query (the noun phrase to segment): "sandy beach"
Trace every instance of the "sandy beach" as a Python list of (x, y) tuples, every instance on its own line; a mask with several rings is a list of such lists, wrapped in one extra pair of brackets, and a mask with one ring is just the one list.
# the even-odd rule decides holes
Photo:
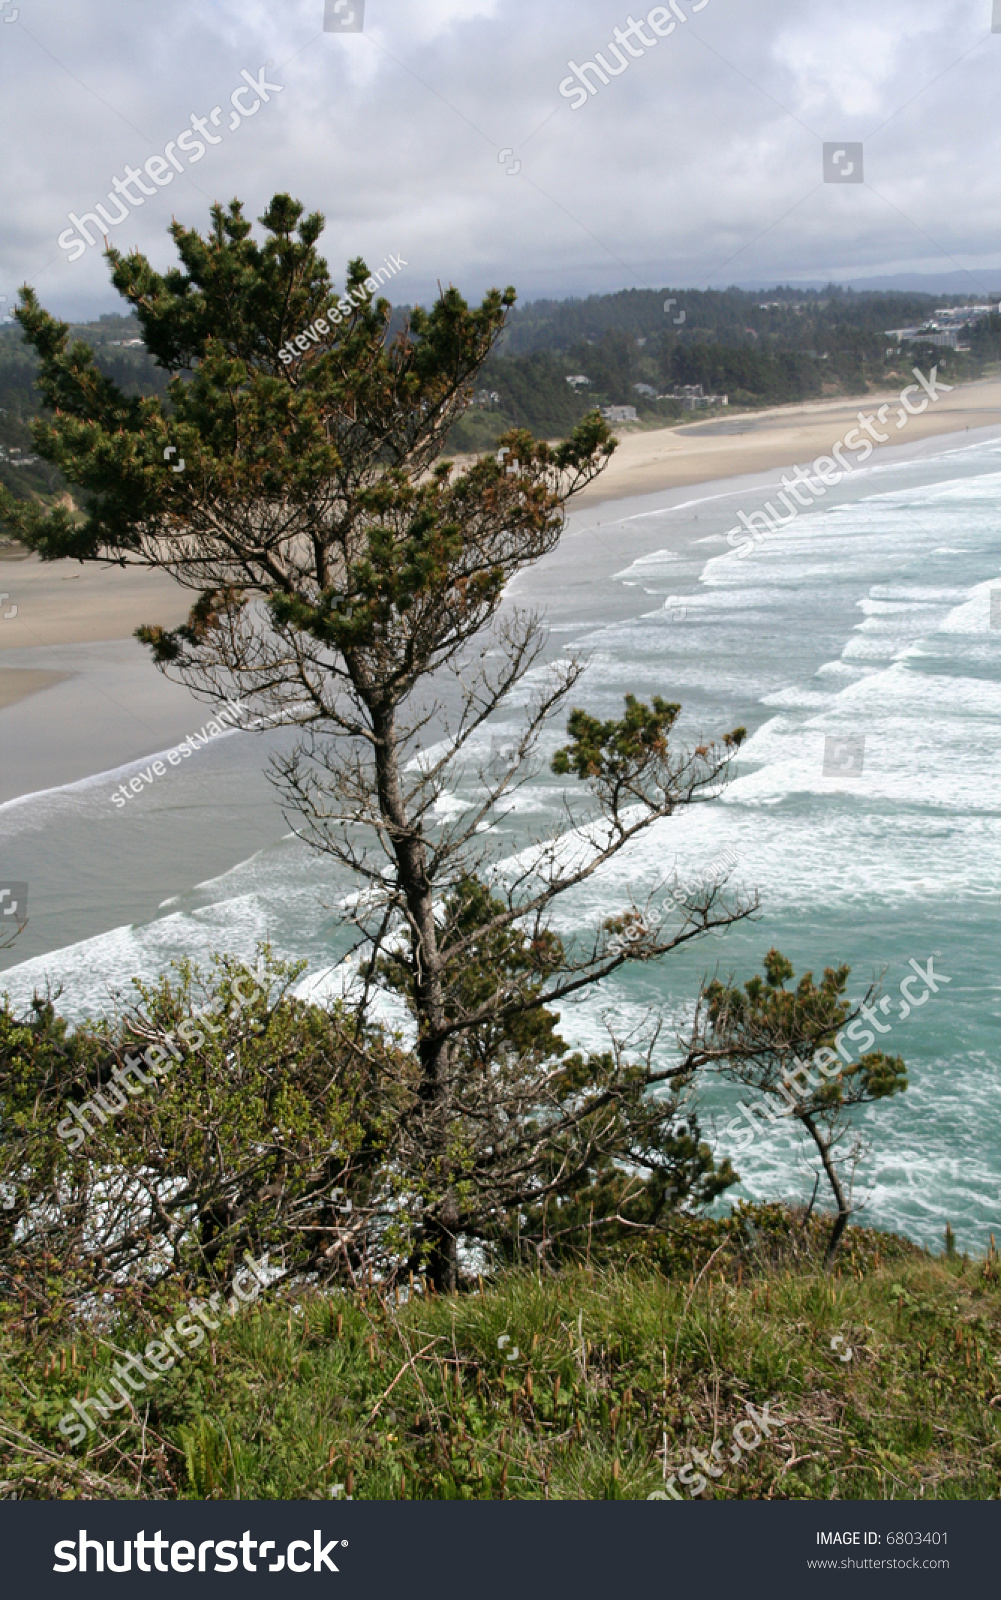
[[(186, 618), (192, 598), (163, 574), (111, 566), (85, 566), (73, 561), (43, 563), (36, 556), (4, 548), (0, 550), (0, 711), (63, 681), (70, 674), (39, 663), (24, 664), (23, 652), (128, 639), (140, 623), (154, 621), (173, 627)], [(9, 659), (16, 651), (18, 665)]]
[[(87, 565), (68, 560), (44, 563), (31, 554), (0, 546), (0, 598), (0, 633), (0, 653), (41, 646), (89, 643), (127, 638), (143, 621), (175, 626), (186, 618), (194, 596), (180, 589), (167, 575), (114, 565)], [(16, 607), (15, 617), (4, 615)]]
[[(904, 429), (897, 431), (900, 389), (848, 399), (842, 398), (715, 418), (652, 431), (618, 432), (619, 446), (602, 476), (579, 496), (574, 504), (590, 504), (813, 462), (858, 425), (860, 411), (871, 417), (884, 402), (892, 407), (882, 431), (890, 433), (888, 443), (875, 446), (874, 460), (880, 452), (933, 437), (1001, 423), (1001, 379), (993, 378), (955, 387), (920, 414), (910, 416)], [(947, 366), (939, 375), (947, 379)]]
[[(572, 502), (574, 507), (744, 476), (813, 461), (858, 426), (859, 410), (871, 416), (883, 403), (899, 405), (899, 389), (860, 398), (826, 400), (682, 423), (667, 429), (618, 433), (618, 449), (600, 478)], [(128, 639), (141, 622), (175, 626), (185, 619), (193, 597), (165, 575), (134, 568), (86, 565), (71, 561), (49, 563), (0, 547), (0, 597), (0, 646), (0, 652)], [(893, 410), (883, 427), (890, 437), (885, 445), (876, 444), (874, 457), (897, 446), (1001, 423), (1001, 378), (953, 387), (898, 431)], [(11, 662), (0, 664), (0, 708), (48, 687), (44, 664), (32, 662), (30, 671)], [(13, 604), (18, 609), (15, 618), (3, 617)]]
[(80, 779), (156, 748), (183, 734), (195, 708), (188, 692), (166, 682), (131, 635), (142, 621), (175, 626), (189, 613), (191, 597), (164, 575), (116, 566), (84, 566), (74, 561), (43, 563), (35, 556), (0, 548), (0, 801)]
[[(192, 597), (164, 574), (113, 565), (84, 565), (70, 560), (43, 564), (36, 556), (0, 547), (0, 802), (79, 780), (165, 748), (203, 720), (204, 710), (187, 691), (167, 681), (131, 635), (145, 621), (174, 627), (186, 618)], [(892, 458), (892, 450), (1001, 424), (1001, 378), (954, 388), (896, 430), (900, 390), (859, 399), (839, 399), (683, 423), (669, 429), (620, 433), (620, 443), (606, 471), (572, 504), (572, 523), (591, 522), (590, 511), (608, 501), (637, 502), (644, 496), (711, 483), (731, 492), (754, 483), (754, 475), (812, 462), (857, 427), (860, 408), (872, 416), (884, 402), (892, 408), (883, 425), (890, 437), (871, 459)], [(584, 589), (593, 577), (569, 538), (545, 572), (535, 568), (516, 579), (511, 594), (520, 603), (538, 604), (558, 627), (588, 602)], [(636, 604), (633, 590), (616, 591), (623, 616)], [(689, 537), (680, 523), (673, 538)]]

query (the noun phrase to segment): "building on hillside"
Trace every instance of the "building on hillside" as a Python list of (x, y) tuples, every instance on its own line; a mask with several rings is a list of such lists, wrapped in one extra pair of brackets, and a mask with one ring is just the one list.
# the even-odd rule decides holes
[(639, 420), (635, 406), (625, 405), (610, 405), (601, 408), (601, 416), (608, 422), (626, 422)]
[(568, 385), (574, 388), (589, 386), (591, 381), (588, 376), (581, 374), (568, 375), (565, 380)]
[(664, 397), (680, 401), (683, 410), (693, 410), (705, 408), (715, 405), (728, 406), (728, 395), (705, 394), (703, 384), (680, 386)]
[(650, 384), (639, 382), (633, 384), (633, 388), (636, 393), (651, 397), (657, 398), (658, 396), (656, 388)]
[(972, 306), (943, 308), (936, 311), (934, 321), (940, 329), (960, 328), (971, 322), (987, 317), (1001, 308), (992, 304), (984, 304)]
[(937, 322), (930, 322), (918, 328), (907, 328), (887, 330), (888, 336), (894, 337), (901, 343), (920, 342), (954, 349), (958, 347), (958, 331), (951, 329), (942, 329)]
[(991, 305), (942, 308), (933, 317), (920, 326), (886, 330), (887, 336), (897, 339), (898, 344), (920, 342), (951, 349), (966, 348), (959, 345), (959, 338), (964, 328), (991, 315), (995, 308)]

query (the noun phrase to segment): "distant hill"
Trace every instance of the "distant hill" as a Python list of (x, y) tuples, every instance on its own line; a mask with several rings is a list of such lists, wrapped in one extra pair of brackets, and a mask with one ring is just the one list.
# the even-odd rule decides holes
[(863, 394), (890, 381), (918, 356), (936, 359), (960, 377), (974, 376), (984, 361), (998, 359), (998, 327), (986, 342), (979, 336), (970, 355), (897, 344), (887, 329), (922, 325), (942, 306), (983, 303), (983, 297), (967, 292), (928, 293), (910, 289), (859, 290), (834, 284), (805, 287), (788, 284), (761, 290), (634, 290), (562, 300), (540, 299), (515, 308), (497, 352), (483, 369), (478, 399), (454, 431), (449, 446), (464, 449), (488, 448), (505, 427), (519, 424), (551, 437), (564, 432), (590, 405), (635, 405), (640, 424), (663, 426), (681, 415), (680, 389), (701, 385), (706, 394), (727, 395), (730, 405), (763, 406), (827, 396)]
[[(909, 273), (854, 278), (846, 281), (841, 287), (861, 292), (880, 292), (899, 291), (932, 295), (941, 305), (944, 296), (973, 297), (1001, 301), (1001, 266), (929, 274)], [(797, 290), (821, 289), (821, 280), (794, 280), (791, 286)], [(767, 285), (752, 281), (739, 286), (756, 293)]]
[[(935, 361), (960, 379), (976, 376), (1001, 356), (1001, 315), (979, 322), (966, 338), (970, 353), (895, 343), (886, 330), (923, 324), (940, 306), (982, 303), (984, 296), (969, 292), (964, 274), (951, 273), (936, 281), (911, 275), (914, 283), (937, 282), (941, 290), (933, 294), (902, 280), (871, 280), (881, 288), (787, 284), (765, 288), (627, 290), (578, 298), (535, 300), (514, 308), (498, 348), (477, 379), (473, 402), (449, 436), (450, 451), (487, 451), (505, 430), (518, 425), (548, 439), (564, 435), (593, 406), (633, 405), (640, 427), (667, 426), (681, 418), (686, 402), (679, 391), (701, 387), (705, 396), (727, 397), (730, 407), (766, 406), (827, 396), (861, 395), (908, 373), (915, 360)], [(25, 347), (18, 325), (0, 325), (0, 478), (16, 495), (57, 493), (66, 486), (53, 468), (35, 456), (28, 424), (39, 408), (35, 354)], [(129, 393), (163, 393), (168, 379), (145, 352), (134, 316), (109, 313), (92, 322), (73, 325), (72, 333), (93, 346), (100, 368)], [(404, 322), (408, 307), (396, 306), (390, 323), (390, 338)]]

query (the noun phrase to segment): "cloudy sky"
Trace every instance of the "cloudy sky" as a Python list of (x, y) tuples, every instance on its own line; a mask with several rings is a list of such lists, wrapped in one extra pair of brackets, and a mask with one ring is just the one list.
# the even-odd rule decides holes
[[(0, 69), (6, 129), (0, 283), (4, 312), (26, 278), (61, 315), (89, 316), (118, 307), (98, 245), (75, 244), (70, 218), (103, 203), (118, 247), (138, 246), (164, 267), (173, 257), (165, 229), (172, 215), (202, 226), (210, 201), (240, 196), (255, 217), (275, 190), (289, 190), (328, 219), (322, 246), (337, 279), (348, 256), (403, 257), (392, 298), (415, 302), (450, 280), (472, 298), (493, 284), (514, 283), (523, 299), (672, 284), (697, 287), (969, 269), (971, 293), (987, 289), (1001, 259), (1001, 120), (997, 118), (1001, 0), (669, 0), (668, 9), (605, 0), (232, 0), (0, 0)], [(616, 74), (580, 103), (570, 65), (593, 61), (597, 50)], [(854, 171), (857, 141), (863, 143), (863, 183)]]

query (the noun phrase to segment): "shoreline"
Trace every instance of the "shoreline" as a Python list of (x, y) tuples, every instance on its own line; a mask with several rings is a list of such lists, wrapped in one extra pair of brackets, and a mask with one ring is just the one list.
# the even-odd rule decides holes
[(30, 697), (47, 695), (35, 708), (38, 716), (46, 715), (53, 701), (50, 691), (87, 670), (86, 653), (88, 648), (131, 639), (136, 627), (145, 622), (159, 622), (171, 628), (186, 620), (193, 596), (164, 574), (106, 564), (85, 566), (71, 559), (47, 562), (21, 548), (0, 545), (0, 716)]
[[(617, 449), (599, 478), (575, 497), (568, 511), (670, 490), (732, 481), (780, 468), (808, 465), (858, 425), (859, 415), (899, 401), (899, 390), (784, 405), (620, 435)], [(46, 662), (3, 660), (7, 651), (29, 652), (68, 645), (101, 644), (130, 638), (139, 624), (153, 621), (172, 628), (187, 620), (192, 595), (163, 573), (108, 564), (83, 565), (70, 559), (42, 563), (36, 555), (0, 544), (0, 680), (8, 680), (0, 695), (0, 711), (47, 687), (42, 681), (27, 682), (28, 675), (37, 680), (53, 670)], [(888, 443), (875, 443), (870, 466), (902, 446), (1001, 424), (1001, 380), (1000, 376), (956, 386), (897, 432), (890, 421)], [(9, 620), (2, 614), (13, 602), (18, 614)], [(13, 673), (26, 677), (20, 694)]]
[(65, 672), (27, 667), (8, 668), (0, 666), (0, 711), (16, 704), (20, 701), (66, 680), (71, 675)]
[[(620, 434), (618, 447), (599, 479), (575, 497), (574, 506), (589, 507), (610, 500), (618, 500), (808, 464), (821, 455), (829, 455), (834, 444), (858, 425), (859, 413), (870, 415), (882, 405), (899, 405), (900, 390), (843, 397), (740, 413), (731, 417), (717, 415), (703, 422), (682, 422), (670, 428)], [(871, 462), (901, 446), (1001, 424), (1001, 380), (1000, 376), (957, 385), (922, 413), (910, 416), (906, 427), (898, 432), (890, 421), (890, 440), (875, 444)]]
[[(187, 618), (192, 596), (162, 573), (104, 565), (89, 567), (70, 560), (44, 563), (32, 554), (0, 550), (0, 634), (0, 740), (19, 755), (0, 773), (0, 803), (65, 787), (101, 772), (112, 773), (178, 743), (202, 705), (187, 690), (166, 680), (131, 636), (143, 621), (174, 627)], [(626, 435), (600, 478), (570, 504), (563, 554), (512, 579), (510, 598), (541, 605), (558, 633), (578, 614), (588, 580), (574, 547), (583, 532), (607, 544), (600, 507), (614, 500), (622, 517), (647, 516), (654, 495), (694, 507), (667, 542), (680, 549), (699, 537), (697, 508), (709, 502), (756, 494), (770, 472), (812, 462), (857, 425), (861, 401), (844, 397)], [(921, 455), (962, 432), (1001, 426), (1001, 377), (954, 387), (897, 433), (888, 418), (889, 442), (877, 445), (860, 478), (878, 463), (906, 459), (916, 447)], [(633, 590), (625, 587), (620, 596), (622, 618), (631, 615), (636, 603)], [(885, 402), (881, 395), (864, 398), (870, 413)], [(708, 492), (686, 503), (683, 491), (698, 487)], [(618, 535), (608, 544), (613, 563), (619, 560)]]

